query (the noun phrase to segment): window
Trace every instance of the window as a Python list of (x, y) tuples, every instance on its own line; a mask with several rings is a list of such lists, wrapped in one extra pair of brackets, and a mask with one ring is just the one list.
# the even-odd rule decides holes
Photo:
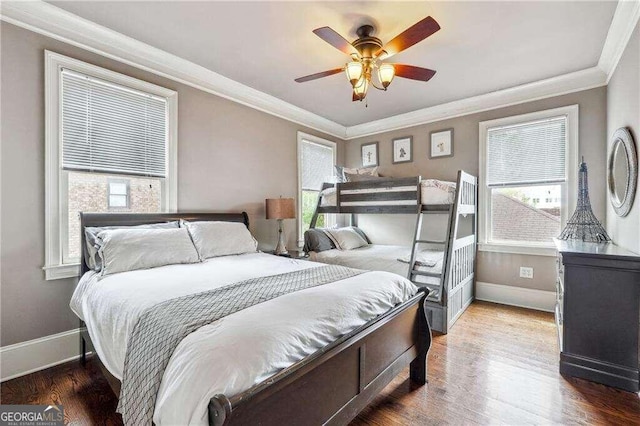
[(481, 205), (480, 214), (480, 250), (547, 255), (554, 255), (552, 239), (560, 234), (569, 213), (575, 205), (575, 184), (577, 177), (577, 143), (578, 105), (480, 123), (480, 173), (481, 177), (480, 194)]
[(77, 276), (81, 254), (79, 212), (155, 212), (176, 210), (176, 126), (177, 96), (176, 92), (47, 51), (45, 55), (46, 71), (46, 110), (46, 263), (44, 268), (47, 280)]
[[(314, 212), (316, 208), (319, 195), (323, 182), (335, 182), (336, 144), (332, 142), (300, 132), (298, 132), (298, 227), (298, 241), (300, 245), (303, 243), (304, 233), (309, 227)], [(320, 215), (318, 220), (317, 227), (333, 226), (335, 222), (335, 215)]]
[[(110, 181), (108, 184), (108, 207), (111, 209), (125, 209), (129, 208), (129, 181)], [(159, 196), (152, 196), (151, 199), (159, 199)]]

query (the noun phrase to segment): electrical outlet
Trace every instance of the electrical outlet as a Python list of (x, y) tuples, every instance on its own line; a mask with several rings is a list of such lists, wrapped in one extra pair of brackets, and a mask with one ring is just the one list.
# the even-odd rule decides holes
[(522, 278), (533, 279), (533, 271), (534, 271), (532, 267), (520, 267), (520, 277)]

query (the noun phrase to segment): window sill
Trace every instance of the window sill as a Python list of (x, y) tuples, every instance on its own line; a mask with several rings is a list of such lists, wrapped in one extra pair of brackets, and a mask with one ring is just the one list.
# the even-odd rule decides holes
[(60, 265), (46, 266), (42, 268), (45, 272), (45, 280), (55, 280), (69, 278), (77, 278), (80, 274), (80, 266), (79, 262), (74, 264), (64, 264)]
[(519, 245), (511, 244), (489, 243), (480, 243), (478, 247), (478, 251), (511, 254), (519, 254), (541, 256), (557, 257), (557, 253), (555, 247), (552, 245)]

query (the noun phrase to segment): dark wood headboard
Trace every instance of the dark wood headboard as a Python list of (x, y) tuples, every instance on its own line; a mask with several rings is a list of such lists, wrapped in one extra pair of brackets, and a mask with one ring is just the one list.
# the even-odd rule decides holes
[(176, 213), (80, 213), (81, 227), (81, 252), (83, 253), (81, 263), (81, 275), (90, 270), (86, 262), (86, 256), (87, 252), (85, 240), (85, 227), (120, 226), (132, 226), (146, 224), (159, 223), (183, 219), (189, 221), (215, 221), (238, 222), (244, 223), (247, 228), (249, 228), (249, 219), (246, 212), (234, 213), (184, 213), (180, 212)]

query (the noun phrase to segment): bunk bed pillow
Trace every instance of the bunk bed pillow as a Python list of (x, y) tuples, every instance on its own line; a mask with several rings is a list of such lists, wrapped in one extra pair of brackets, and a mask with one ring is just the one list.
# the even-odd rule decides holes
[(360, 232), (356, 231), (355, 227), (343, 227), (345, 228), (323, 229), (326, 234), (332, 241), (339, 250), (350, 250), (369, 245), (367, 241)]
[(314, 252), (318, 253), (324, 251), (329, 250), (337, 248), (336, 247), (332, 240), (328, 236), (322, 229), (310, 229), (305, 231), (304, 238), (304, 245), (303, 249), (305, 253)]
[(187, 228), (199, 255), (201, 261), (213, 257), (233, 255), (237, 255), (257, 252), (258, 243), (247, 228), (244, 223), (237, 222), (211, 221), (190, 222), (182, 220), (181, 225)]
[(363, 175), (357, 174), (346, 173), (345, 172), (344, 177), (345, 175), (344, 182), (356, 182), (369, 181), (374, 180), (381, 179), (381, 177), (372, 175), (362, 174)]
[(369, 175), (378, 177), (379, 176), (378, 171), (378, 166), (374, 166), (376, 167), (356, 168), (343, 168), (343, 174)]
[(357, 232), (367, 243), (367, 244), (371, 244), (371, 242), (366, 234), (365, 234), (363, 230), (355, 226), (352, 226), (353, 230)]
[(379, 177), (378, 171), (378, 167), (354, 168), (347, 168), (343, 166), (334, 166), (336, 173), (336, 182), (340, 183), (349, 182), (346, 178), (346, 174), (353, 175), (363, 175), (374, 176)]
[(421, 195), (422, 203), (425, 204), (442, 205), (455, 203), (456, 191), (456, 182), (450, 182), (433, 179), (426, 179), (421, 181)]
[(98, 254), (102, 263), (101, 276), (130, 271), (146, 269), (175, 264), (187, 264), (199, 262), (198, 254), (186, 229), (179, 228), (171, 229), (114, 229), (101, 231), (98, 235), (101, 244)]

